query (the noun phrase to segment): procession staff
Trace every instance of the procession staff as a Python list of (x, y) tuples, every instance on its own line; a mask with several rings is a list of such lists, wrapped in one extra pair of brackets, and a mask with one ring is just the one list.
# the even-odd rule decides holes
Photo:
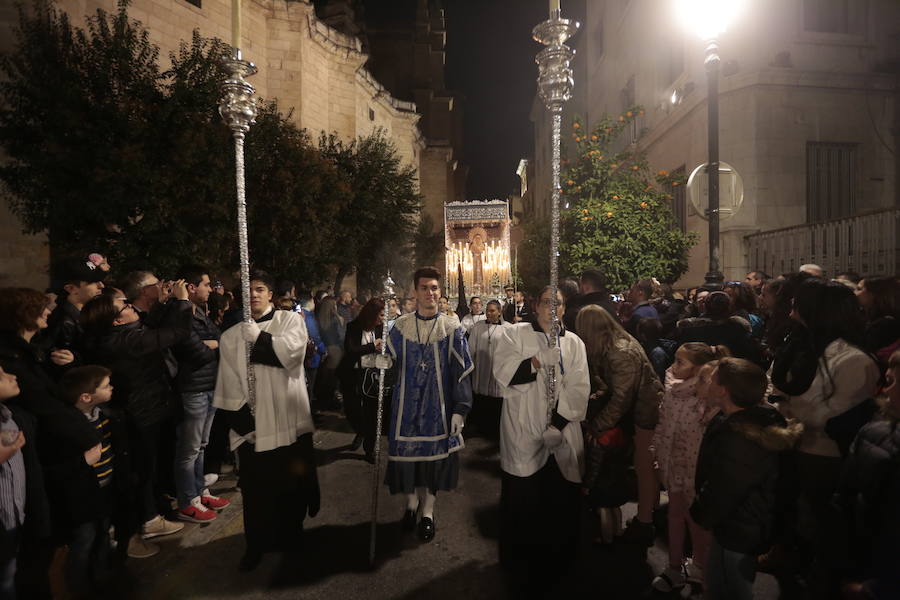
[[(563, 576), (574, 557), (577, 545), (580, 508), (579, 485), (582, 481), (584, 450), (581, 423), (585, 418), (590, 390), (588, 368), (584, 343), (574, 334), (561, 329), (556, 345), (550, 347), (552, 300), (552, 289), (549, 285), (539, 294), (534, 322), (517, 324), (504, 330), (494, 357), (494, 374), (503, 387), (500, 448), (502, 474), (500, 512), (500, 562), (522, 594), (539, 596)], [(556, 369), (557, 406), (548, 416), (547, 370), (554, 365)], [(559, 311), (564, 310), (562, 298), (558, 293)]]
[[(314, 429), (305, 382), (304, 361), (308, 337), (303, 316), (293, 311), (276, 310), (272, 302), (273, 282), (267, 274), (258, 271), (250, 276), (250, 303), (252, 320), (229, 329), (221, 336), (219, 369), (213, 404), (216, 408), (224, 410), (230, 433), (231, 449), (236, 449), (241, 466), (239, 483), (242, 493), (246, 552), (240, 564), (241, 570), (251, 570), (258, 565), (265, 551), (294, 551), (299, 547), (305, 516), (314, 517), (319, 511), (320, 497), (312, 439)], [(248, 393), (246, 342), (253, 344), (249, 359), (255, 374), (255, 403)]]
[(428, 543), (435, 535), (434, 507), (437, 491), (449, 491), (456, 487), (459, 474), (459, 459), (457, 453), (465, 445), (461, 434), (466, 417), (472, 406), (472, 393), (469, 375), (473, 368), (465, 335), (458, 319), (438, 313), (438, 300), (441, 293), (440, 274), (433, 266), (417, 269), (413, 276), (418, 310), (398, 318), (388, 337), (388, 349), (397, 369), (397, 380), (394, 387), (389, 433), (388, 464), (385, 479), (392, 494), (406, 494), (407, 504), (403, 519), (403, 529), (410, 531), (416, 527), (417, 512), (422, 514), (417, 526), (419, 538)]

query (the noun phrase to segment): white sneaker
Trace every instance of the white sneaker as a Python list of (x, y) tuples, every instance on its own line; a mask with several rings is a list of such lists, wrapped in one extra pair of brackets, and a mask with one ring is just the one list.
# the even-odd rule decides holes
[(701, 584), (703, 583), (703, 569), (694, 563), (692, 559), (686, 559), (684, 566), (684, 571), (687, 582)]
[(204, 475), (204, 487), (208, 488), (217, 482), (219, 478), (219, 475), (214, 473), (211, 473)]
[(668, 566), (661, 574), (654, 578), (651, 585), (655, 590), (666, 593), (683, 590), (685, 588), (686, 580), (684, 575), (681, 569), (674, 569)]
[(184, 528), (184, 524), (166, 520), (159, 514), (152, 519), (144, 524), (142, 535), (143, 539), (150, 539), (155, 537), (168, 535), (176, 533), (180, 531)]

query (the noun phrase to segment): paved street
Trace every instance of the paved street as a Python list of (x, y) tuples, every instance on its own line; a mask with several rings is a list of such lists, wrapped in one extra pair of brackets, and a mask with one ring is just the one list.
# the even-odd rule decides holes
[[(236, 568), (244, 549), (239, 493), (234, 490), (235, 480), (226, 476), (215, 488), (233, 502), (214, 523), (202, 526), (189, 523), (181, 534), (160, 541), (164, 551), (151, 559), (129, 562), (140, 582), (136, 598), (203, 600), (225, 598), (259, 599), (318, 598), (414, 599), (418, 598), (466, 600), (507, 597), (497, 561), (497, 508), (499, 501), (499, 459), (497, 445), (480, 437), (469, 438), (463, 452), (460, 485), (454, 493), (439, 495), (436, 513), (437, 537), (431, 544), (421, 544), (412, 536), (401, 533), (399, 522), (403, 508), (401, 500), (390, 497), (381, 485), (377, 568), (370, 570), (367, 564), (372, 467), (363, 460), (363, 453), (346, 450), (352, 438), (345, 420), (331, 414), (314, 436), (320, 463), (319, 475), (322, 491), (322, 510), (315, 519), (307, 519), (306, 551), (292, 556), (268, 554), (255, 572), (241, 573)], [(576, 580), (559, 591), (558, 597), (640, 598), (645, 597), (652, 573), (665, 562), (665, 547), (651, 548), (648, 566), (621, 545), (606, 549), (593, 548), (586, 538)], [(757, 583), (757, 598), (777, 598), (773, 580), (763, 575)]]

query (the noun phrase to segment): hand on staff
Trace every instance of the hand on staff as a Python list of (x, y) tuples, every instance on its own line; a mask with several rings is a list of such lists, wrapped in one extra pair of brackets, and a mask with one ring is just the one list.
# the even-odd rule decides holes
[(374, 343), (375, 350), (380, 353), (382, 350), (383, 344), (383, 340), (381, 339), (376, 339)]
[(64, 349), (57, 349), (50, 352), (50, 358), (53, 363), (58, 366), (64, 366), (74, 362), (74, 355), (70, 350)]
[(390, 356), (382, 355), (377, 355), (375, 361), (375, 365), (377, 369), (391, 369), (393, 362)]
[(536, 368), (549, 368), (559, 364), (561, 357), (561, 352), (558, 346), (554, 347), (549, 347), (541, 351), (532, 359), (538, 361)]
[(261, 331), (260, 327), (256, 322), (251, 320), (252, 321), (241, 323), (241, 330), (244, 341), (252, 343), (256, 341)]

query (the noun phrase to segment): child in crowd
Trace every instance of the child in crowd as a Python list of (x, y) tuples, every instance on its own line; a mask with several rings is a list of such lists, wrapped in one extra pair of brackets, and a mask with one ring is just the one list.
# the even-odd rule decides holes
[[(694, 478), (699, 451), (705, 428), (704, 415), (706, 411), (705, 401), (697, 394), (698, 374), (704, 365), (730, 354), (724, 346), (711, 346), (698, 342), (690, 342), (681, 346), (675, 353), (675, 362), (665, 373), (666, 392), (660, 407), (659, 422), (654, 432), (653, 446), (661, 483), (668, 492), (668, 528), (669, 566), (651, 582), (654, 589), (664, 592), (683, 591), (687, 581), (701, 583), (711, 535), (709, 531), (698, 526), (690, 517), (689, 508), (694, 496)], [(685, 534), (689, 527), (694, 554), (693, 561), (684, 561)]]
[(21, 451), (26, 441), (25, 436), (10, 409), (5, 406), (4, 402), (19, 395), (20, 391), (16, 376), (5, 372), (0, 367), (0, 527), (0, 594), (0, 598), (15, 598), (15, 585), (16, 561), (24, 518), (26, 497), (26, 477), (25, 462)]
[(845, 584), (843, 591), (845, 598), (873, 600), (900, 598), (900, 546), (897, 541), (900, 537), (900, 474), (900, 349), (890, 356), (886, 376), (887, 384), (884, 390), (887, 397), (880, 414), (860, 430), (852, 446), (843, 470), (840, 496), (851, 535), (850, 552), (856, 563), (852, 579), (860, 580)]
[(766, 374), (749, 360), (726, 358), (719, 361), (711, 376), (706, 393), (721, 410), (722, 417), (710, 423), (702, 441), (695, 478), (696, 496), (689, 512), (696, 524), (712, 531), (713, 535), (704, 572), (705, 599), (752, 600), (756, 570), (756, 556), (768, 549), (773, 537), (777, 482), (779, 475), (780, 454), (794, 448), (802, 432), (801, 424), (787, 422), (779, 412), (763, 401), (767, 386)]
[(119, 423), (100, 407), (111, 399), (113, 387), (110, 383), (111, 372), (103, 366), (89, 365), (71, 369), (62, 378), (60, 384), (61, 399), (72, 408), (50, 425), (49, 434), (42, 441), (41, 450), (47, 454), (46, 473), (48, 494), (58, 531), (69, 547), (65, 570), (65, 578), (70, 594), (77, 598), (95, 597), (108, 581), (110, 548), (109, 531), (114, 502), (118, 493), (113, 484), (119, 475), (114, 467), (115, 451), (121, 453), (115, 433)]

